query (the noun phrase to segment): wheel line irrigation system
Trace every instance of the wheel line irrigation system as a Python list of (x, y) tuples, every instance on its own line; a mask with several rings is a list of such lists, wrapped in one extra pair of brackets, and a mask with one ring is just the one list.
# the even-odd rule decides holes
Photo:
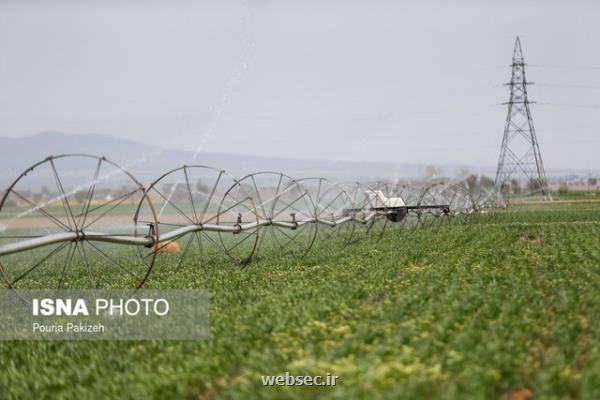
[[(76, 268), (80, 269), (88, 287), (111, 286), (113, 281), (100, 282), (103, 268), (117, 268), (130, 279), (118, 283), (139, 288), (146, 282), (158, 257), (176, 258), (176, 271), (189, 259), (198, 264), (220, 252), (237, 265), (245, 266), (266, 247), (303, 256), (317, 246), (328, 246), (335, 241), (339, 250), (365, 234), (382, 236), (391, 227), (412, 228), (458, 216), (468, 216), (503, 204), (493, 191), (473, 193), (461, 182), (440, 182), (417, 186), (384, 182), (362, 183), (335, 183), (319, 177), (296, 179), (279, 172), (256, 172), (237, 179), (222, 170), (200, 165), (186, 165), (167, 172), (146, 187), (132, 173), (103, 157), (84, 154), (67, 154), (48, 157), (25, 170), (5, 191), (0, 202), (0, 272), (8, 288), (29, 287), (28, 278), (38, 281), (37, 286), (69, 287)], [(137, 249), (128, 253), (127, 263), (119, 259), (122, 249)], [(54, 271), (56, 280), (43, 278), (49, 269)], [(214, 252), (208, 256), (207, 246)]]

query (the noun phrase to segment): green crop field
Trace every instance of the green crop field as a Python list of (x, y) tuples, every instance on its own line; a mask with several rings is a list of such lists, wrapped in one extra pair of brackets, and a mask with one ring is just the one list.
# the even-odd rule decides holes
[[(357, 242), (336, 254), (323, 245), (303, 259), (267, 254), (242, 271), (224, 260), (221, 266), (200, 267), (190, 260), (177, 274), (165, 267), (154, 274), (147, 287), (206, 288), (212, 293), (210, 310), (211, 340), (192, 342), (0, 342), (0, 399), (70, 399), (77, 398), (146, 399), (213, 399), (303, 399), (307, 398), (372, 399), (468, 398), (485, 399), (514, 398), (526, 388), (537, 398), (577, 399), (600, 399), (600, 296), (600, 204), (587, 202), (514, 206), (507, 211), (477, 216), (468, 223), (456, 222), (423, 229), (389, 231), (380, 241), (373, 237)], [(336, 387), (263, 387), (261, 375), (280, 375), (288, 371), (293, 375), (323, 375), (330, 373), (340, 376)]]

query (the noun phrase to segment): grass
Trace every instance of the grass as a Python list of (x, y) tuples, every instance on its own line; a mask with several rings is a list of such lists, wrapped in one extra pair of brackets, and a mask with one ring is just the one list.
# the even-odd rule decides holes
[[(211, 291), (211, 340), (194, 342), (0, 342), (0, 398), (120, 398), (124, 399), (155, 398), (225, 399), (386, 398), (496, 399), (526, 387), (538, 398), (600, 398), (600, 243), (600, 204), (519, 205), (508, 212), (482, 215), (470, 224), (455, 223), (427, 229), (388, 232), (379, 242), (374, 237), (351, 245), (336, 255), (325, 247), (301, 260), (278, 255), (266, 256), (242, 271), (226, 263), (205, 269), (188, 262), (177, 275), (163, 269), (149, 282), (148, 287), (204, 287)], [(262, 387), (260, 375), (278, 375), (288, 371), (294, 375), (324, 375), (329, 372), (341, 376), (337, 387)]]

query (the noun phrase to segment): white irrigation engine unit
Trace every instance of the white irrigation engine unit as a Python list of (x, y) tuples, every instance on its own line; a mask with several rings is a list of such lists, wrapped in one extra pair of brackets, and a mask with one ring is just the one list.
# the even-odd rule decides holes
[(387, 219), (393, 222), (400, 222), (405, 218), (410, 210), (416, 210), (420, 211), (429, 210), (440, 210), (444, 215), (448, 215), (450, 211), (450, 206), (447, 204), (432, 204), (424, 205), (424, 204), (409, 206), (405, 204), (404, 200), (400, 197), (386, 197), (381, 190), (367, 190), (366, 193), (369, 199), (370, 209), (371, 210), (377, 213), (381, 213), (386, 216)]
[[(442, 221), (446, 217), (476, 213), (479, 207), (466, 187), (450, 183), (437, 183), (418, 188), (381, 182), (370, 184), (335, 184), (323, 178), (294, 179), (279, 172), (259, 172), (237, 179), (218, 169), (197, 165), (180, 167), (167, 172), (146, 187), (129, 172), (104, 157), (77, 154), (51, 156), (27, 169), (6, 190), (0, 202), (0, 272), (8, 288), (29, 287), (27, 280), (50, 282), (49, 274), (55, 273), (58, 288), (81, 284), (81, 273), (91, 287), (110, 286), (115, 282), (98, 282), (104, 276), (102, 268), (118, 268), (127, 279), (126, 285), (142, 286), (147, 279), (162, 249), (178, 240), (176, 255), (165, 255), (167, 264), (175, 264), (175, 272), (192, 256), (196, 265), (221, 254), (240, 265), (245, 265), (268, 246), (303, 257), (313, 247), (325, 246), (343, 248), (363, 233), (380, 235), (393, 226), (417, 227), (431, 220)], [(115, 249), (115, 245), (126, 245), (137, 250), (125, 254), (127, 262), (121, 260), (123, 250)], [(31, 258), (23, 258), (23, 252), (32, 252)], [(55, 260), (63, 267), (56, 268)]]

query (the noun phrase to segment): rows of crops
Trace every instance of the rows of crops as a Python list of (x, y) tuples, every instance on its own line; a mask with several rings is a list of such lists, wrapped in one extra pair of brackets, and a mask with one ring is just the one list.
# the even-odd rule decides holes
[[(517, 393), (531, 393), (537, 398), (598, 398), (600, 385), (600, 297), (600, 252), (597, 241), (600, 230), (600, 205), (566, 204), (555, 206), (520, 206), (508, 211), (479, 215), (477, 223), (446, 223), (430, 229), (391, 231), (380, 239), (369, 237), (352, 245), (352, 250), (332, 257), (327, 249), (320, 249), (302, 259), (266, 254), (256, 261), (256, 268), (241, 270), (217, 263), (200, 268), (193, 262), (186, 262), (175, 275), (175, 261), (156, 272), (160, 277), (147, 283), (149, 287), (205, 287), (211, 291), (211, 340), (203, 342), (0, 343), (0, 383), (5, 398), (242, 398), (409, 398), (496, 398)], [(260, 376), (287, 372), (300, 375), (318, 375), (330, 372), (341, 376), (337, 387), (262, 387)]]

